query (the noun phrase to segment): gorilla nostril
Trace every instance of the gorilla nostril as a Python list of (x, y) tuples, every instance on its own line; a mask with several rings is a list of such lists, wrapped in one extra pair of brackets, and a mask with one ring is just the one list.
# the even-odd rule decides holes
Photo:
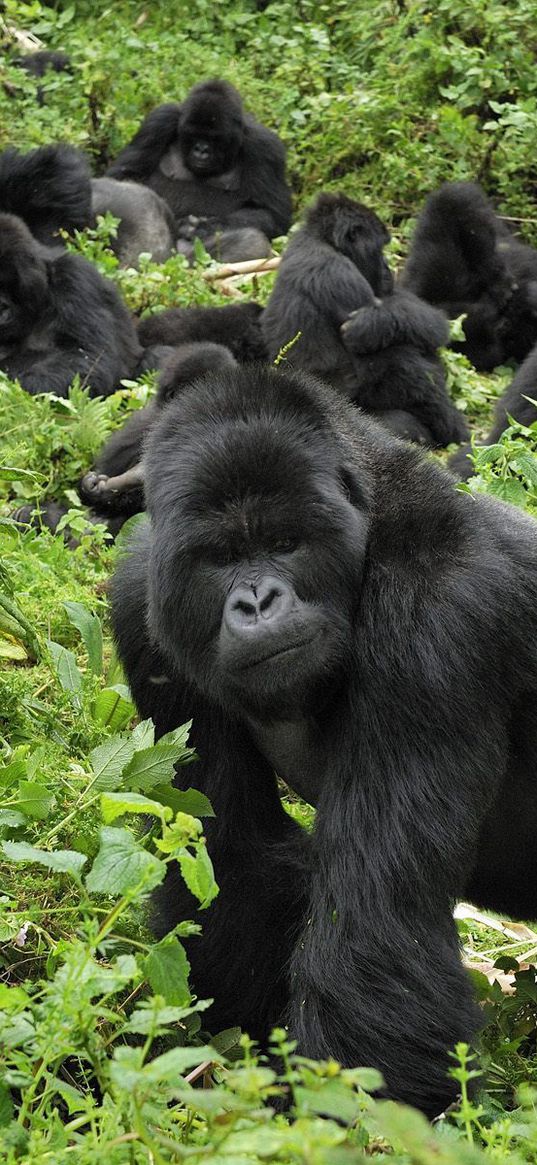
[(274, 586), (265, 596), (260, 599), (259, 604), (259, 610), (262, 615), (268, 614), (270, 615), (272, 609), (276, 604), (278, 599), (281, 598), (281, 591)]

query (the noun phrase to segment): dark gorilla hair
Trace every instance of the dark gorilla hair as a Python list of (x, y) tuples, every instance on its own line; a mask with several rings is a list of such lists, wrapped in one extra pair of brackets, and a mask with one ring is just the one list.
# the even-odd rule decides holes
[(131, 319), (113, 284), (100, 275), (90, 263), (78, 256), (42, 246), (31, 234), (24, 222), (12, 215), (0, 214), (0, 369), (31, 393), (52, 392), (65, 397), (76, 374), (91, 388), (91, 395), (108, 395), (118, 386), (121, 379), (134, 373), (141, 351)]
[(95, 216), (110, 213), (120, 220), (115, 237), (111, 239), (110, 245), (124, 267), (137, 267), (140, 254), (149, 253), (155, 263), (165, 262), (175, 250), (175, 230), (173, 216), (169, 207), (154, 191), (141, 184), (128, 181), (119, 182), (111, 178), (92, 178), (92, 211)]
[(209, 251), (223, 250), (228, 261), (244, 257), (249, 245), (254, 247), (254, 256), (266, 254), (267, 240), (287, 232), (291, 221), (291, 197), (285, 176), (285, 149), (278, 136), (243, 111), (241, 96), (228, 82), (217, 79), (198, 84), (190, 91), (182, 104), (169, 103), (158, 107), (149, 114), (133, 139), (121, 152), (109, 170), (109, 176), (120, 179), (129, 178), (149, 185), (168, 202), (174, 214), (178, 238), (189, 243), (197, 235)]
[(408, 292), (397, 291), (391, 295), (361, 308), (350, 316), (341, 329), (343, 341), (351, 356), (356, 386), (355, 401), (398, 435), (432, 447), (465, 440), (469, 434), (464, 418), (448, 397), (443, 367), (437, 349), (448, 344), (449, 330), (446, 316)]
[[(57, 50), (37, 50), (14, 60), (14, 64), (36, 79), (46, 78), (48, 74), (73, 73), (71, 58), (65, 53)], [(38, 105), (42, 106), (46, 104), (46, 87), (38, 84), (36, 88), (36, 93)]]
[(454, 348), (462, 350), (478, 369), (488, 371), (508, 359), (523, 359), (537, 341), (537, 252), (513, 236), (498, 217), (480, 187), (472, 182), (447, 183), (429, 196), (419, 217), (401, 283), (429, 302), (443, 308), (452, 319), (466, 312), (464, 324), (465, 342), (452, 344)]
[(145, 471), (143, 457), (145, 441), (162, 408), (188, 385), (207, 373), (214, 373), (236, 367), (236, 361), (227, 347), (214, 343), (194, 342), (170, 349), (170, 354), (164, 361), (159, 375), (157, 397), (148, 405), (132, 414), (121, 429), (113, 433), (100, 452), (93, 470), (84, 475), (79, 485), (79, 493), (82, 501), (92, 508), (95, 517), (101, 520), (113, 519), (112, 532), (116, 533), (127, 518), (145, 509), (144, 488)]
[(89, 164), (82, 154), (71, 146), (60, 144), (41, 147), (24, 154), (10, 147), (0, 155), (0, 213), (14, 214), (23, 219), (34, 236), (44, 244), (61, 243), (60, 228), (69, 232), (87, 227), (92, 221), (90, 173)]
[(164, 345), (176, 346), (193, 342), (210, 342), (228, 347), (237, 361), (241, 363), (266, 360), (267, 355), (260, 324), (262, 309), (256, 302), (245, 302), (213, 308), (171, 308), (148, 317), (139, 322), (138, 333), (140, 341), (145, 348)]
[[(537, 620), (537, 536), (535, 522), (511, 506), (458, 493), (448, 475), (416, 449), (394, 438), (330, 390), (303, 375), (262, 367), (211, 375), (189, 388), (163, 411), (150, 436), (146, 457), (148, 522), (138, 534), (113, 584), (113, 619), (121, 658), (141, 717), (153, 717), (159, 736), (193, 717), (191, 738), (199, 758), (176, 778), (204, 790), (215, 808), (205, 832), (221, 893), (204, 914), (202, 935), (188, 941), (194, 987), (199, 996), (214, 999), (207, 1021), (213, 1031), (238, 1024), (264, 1042), (273, 1024), (286, 1022), (301, 1055), (380, 1068), (386, 1093), (435, 1115), (456, 1098), (457, 1084), (447, 1075), (454, 1042), (472, 1039), (482, 1020), (460, 958), (451, 902), (463, 893), (479, 904), (526, 918), (535, 915), (537, 882), (534, 730), (537, 669), (532, 630)], [(159, 934), (193, 912), (194, 902), (175, 865), (157, 896)], [(317, 808), (315, 831), (309, 835), (288, 816), (280, 802), (275, 771)]]
[[(521, 365), (513, 379), (497, 402), (495, 409), (495, 419), (489, 434), (477, 444), (492, 445), (498, 442), (502, 434), (509, 424), (511, 418), (523, 425), (529, 426), (537, 420), (537, 348), (535, 348)], [(473, 464), (469, 458), (470, 446), (466, 445), (460, 449), (449, 459), (449, 467), (458, 480), (468, 480), (474, 473)]]

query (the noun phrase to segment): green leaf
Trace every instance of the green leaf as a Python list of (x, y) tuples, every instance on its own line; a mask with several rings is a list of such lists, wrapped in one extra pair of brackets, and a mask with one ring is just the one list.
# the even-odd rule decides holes
[(78, 878), (83, 867), (87, 861), (87, 856), (76, 851), (66, 850), (48, 852), (32, 846), (24, 842), (4, 842), (2, 848), (5, 855), (13, 861), (18, 862), (35, 862), (53, 871), (68, 873)]
[(161, 784), (173, 779), (175, 772), (175, 766), (181, 754), (182, 748), (176, 744), (164, 744), (160, 742), (153, 746), (139, 750), (135, 753), (123, 774), (125, 783), (130, 788), (134, 788), (143, 791), (148, 791)]
[(187, 1006), (191, 1001), (191, 994), (188, 983), (190, 967), (184, 948), (174, 935), (168, 935), (152, 947), (143, 964), (145, 974), (154, 993), (163, 997), (167, 1004), (178, 1006)]
[(526, 478), (533, 488), (537, 488), (537, 458), (529, 452), (522, 452), (516, 454), (513, 460), (513, 464), (516, 472)]
[(152, 788), (152, 795), (163, 804), (171, 807), (175, 813), (182, 812), (197, 817), (215, 817), (215, 813), (209, 800), (204, 794), (193, 788), (182, 791), (170, 785), (161, 785)]
[(115, 732), (119, 732), (129, 724), (135, 714), (136, 709), (129, 697), (129, 691), (126, 685), (118, 684), (101, 690), (95, 702), (94, 716), (97, 722), (109, 728)]
[(164, 820), (170, 820), (173, 815), (172, 810), (158, 802), (137, 793), (122, 792), (118, 793), (109, 792), (103, 794), (101, 798), (101, 805), (103, 820), (108, 824), (118, 817), (128, 813), (141, 814), (150, 814)]
[(359, 1096), (341, 1081), (336, 1079), (324, 1082), (318, 1089), (302, 1087), (296, 1088), (295, 1094), (297, 1107), (301, 1113), (314, 1114), (331, 1117), (346, 1124), (353, 1124), (359, 1115), (362, 1103)]
[(85, 880), (89, 893), (102, 893), (115, 897), (139, 890), (149, 891), (155, 888), (163, 880), (167, 866), (157, 858), (145, 851), (128, 830), (105, 826), (100, 832), (100, 849), (94, 861), (92, 869)]
[(515, 478), (497, 479), (487, 483), (487, 492), (492, 495), (504, 501), (518, 506), (524, 508), (528, 500), (528, 495), (521, 481)]
[(23, 814), (12, 809), (0, 809), (0, 831), (10, 828), (15, 828), (25, 824), (26, 819)]
[(112, 791), (122, 784), (122, 775), (134, 752), (134, 745), (131, 737), (123, 734), (117, 734), (106, 741), (91, 751), (89, 758), (94, 775), (92, 787), (98, 790)]
[(136, 751), (149, 748), (154, 745), (154, 740), (155, 734), (153, 721), (150, 718), (139, 722), (135, 727), (132, 734), (132, 738), (135, 744)]
[(54, 798), (48, 789), (40, 783), (27, 781), (20, 781), (18, 789), (19, 796), (13, 805), (32, 820), (43, 820), (48, 817)]
[(79, 631), (87, 651), (89, 667), (96, 676), (101, 676), (103, 669), (103, 644), (101, 623), (99, 617), (88, 610), (83, 604), (72, 601), (65, 601), (63, 605), (71, 622)]
[(501, 458), (504, 452), (503, 445), (499, 443), (483, 447), (476, 447), (473, 452), (475, 468), (480, 469), (487, 465), (493, 464)]
[(11, 1097), (10, 1091), (4, 1083), (0, 1081), (0, 1127), (5, 1127), (12, 1121), (14, 1114), (13, 1103)]
[(212, 863), (205, 846), (201, 845), (194, 856), (186, 852), (178, 857), (182, 875), (189, 890), (198, 899), (201, 909), (206, 909), (218, 894), (218, 887), (215, 881)]
[(58, 678), (63, 689), (71, 693), (76, 704), (80, 705), (80, 701), (78, 695), (82, 688), (82, 677), (77, 665), (75, 656), (72, 652), (56, 642), (48, 640), (47, 645), (51, 653)]

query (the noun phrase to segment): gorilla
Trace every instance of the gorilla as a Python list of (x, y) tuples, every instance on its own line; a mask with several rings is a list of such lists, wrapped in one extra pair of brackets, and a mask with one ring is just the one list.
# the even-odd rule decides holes
[[(71, 58), (65, 52), (56, 50), (39, 50), (27, 54), (13, 62), (18, 67), (24, 70), (27, 74), (39, 79), (43, 78), (52, 73), (73, 73)], [(37, 101), (40, 107), (46, 104), (46, 90), (43, 86), (37, 85)]]
[(353, 399), (397, 435), (430, 447), (441, 446), (467, 439), (469, 432), (462, 415), (448, 397), (442, 364), (437, 349), (448, 344), (449, 332), (446, 316), (408, 292), (398, 291), (352, 313), (340, 330), (345, 347), (351, 357), (354, 380)]
[[(497, 402), (495, 410), (495, 419), (490, 433), (478, 444), (491, 445), (499, 441), (502, 434), (510, 423), (510, 417), (526, 427), (537, 421), (537, 350), (536, 346), (523, 363), (501, 397)], [(449, 459), (449, 467), (459, 481), (467, 481), (474, 473), (473, 464), (469, 457), (470, 445), (465, 445)]]
[(111, 248), (117, 255), (122, 267), (136, 267), (141, 253), (149, 253), (155, 263), (164, 263), (175, 250), (175, 229), (173, 216), (169, 207), (155, 192), (142, 184), (128, 181), (120, 182), (111, 178), (93, 178), (91, 183), (92, 199), (92, 211), (95, 216), (110, 213), (120, 220), (116, 237), (111, 240)]
[(82, 501), (92, 508), (94, 515), (100, 520), (113, 520), (113, 532), (116, 533), (126, 519), (145, 510), (143, 453), (145, 440), (163, 407), (188, 385), (205, 374), (233, 368), (238, 364), (229, 349), (219, 344), (195, 342), (170, 349), (171, 354), (163, 365), (159, 378), (157, 395), (148, 405), (132, 414), (122, 428), (113, 433), (101, 451), (94, 469), (83, 477), (79, 485), (79, 493)]
[(228, 347), (237, 361), (243, 363), (267, 360), (267, 355), (260, 324), (263, 309), (256, 302), (242, 302), (219, 307), (170, 308), (142, 319), (138, 327), (138, 335), (141, 343), (147, 351), (145, 359), (148, 367), (155, 365), (150, 363), (152, 354), (159, 367), (162, 361), (162, 346), (176, 346), (188, 343), (208, 341)]
[[(239, 1024), (262, 1042), (275, 1023), (286, 1023), (301, 1055), (380, 1068), (388, 1094), (436, 1115), (457, 1096), (457, 1084), (447, 1076), (453, 1044), (474, 1038), (481, 1018), (460, 959), (452, 902), (461, 893), (480, 905), (527, 918), (537, 915), (537, 876), (535, 779), (537, 664), (532, 628), (537, 624), (537, 525), (521, 512), (493, 499), (457, 493), (450, 477), (420, 450), (395, 438), (327, 387), (303, 374), (260, 366), (210, 375), (184, 391), (163, 412), (150, 434), (144, 463), (149, 517), (119, 567), (111, 595), (118, 648), (140, 716), (154, 718), (159, 736), (193, 717), (192, 738), (198, 757), (187, 777), (211, 799), (216, 816), (204, 826), (221, 893), (204, 914), (203, 934), (188, 941), (194, 989), (215, 1001), (207, 1018), (212, 1030)], [(175, 865), (157, 896), (158, 933), (165, 933), (196, 907)], [(275, 772), (317, 808), (315, 831), (309, 835), (282, 809)]]
[(393, 279), (381, 251), (390, 235), (373, 211), (341, 194), (321, 194), (307, 214), (305, 223), (292, 239), (284, 255), (271, 296), (262, 318), (262, 329), (271, 360), (297, 334), (297, 342), (286, 354), (286, 363), (316, 373), (367, 411), (372, 411), (397, 434), (431, 446), (462, 440), (468, 435), (466, 427), (447, 395), (443, 370), (436, 350), (449, 340), (446, 317), (406, 292), (393, 293)]
[(515, 238), (500, 220), (479, 186), (470, 182), (446, 183), (429, 197), (418, 220), (407, 262), (400, 283), (428, 302), (444, 309), (452, 319), (466, 312), (464, 324), (465, 342), (452, 344), (454, 348), (463, 351), (479, 370), (488, 371), (509, 359), (523, 360), (537, 341), (537, 251)]
[(92, 223), (90, 172), (88, 162), (80, 152), (68, 145), (59, 144), (40, 147), (23, 154), (11, 146), (0, 155), (0, 213), (17, 215), (24, 220), (33, 235), (44, 244), (62, 243), (58, 233), (61, 228), (71, 233), (75, 230), (82, 230)]
[(58, 248), (47, 248), (34, 239), (24, 221), (12, 215), (0, 214), (0, 369), (32, 394), (50, 392), (65, 397), (74, 377), (79, 374), (82, 384), (90, 386), (90, 395), (108, 395), (117, 388), (122, 378), (133, 375), (142, 352), (130, 316), (113, 284), (107, 280), (85, 259)]
[[(285, 149), (277, 135), (244, 113), (240, 95), (233, 86), (223, 80), (211, 80), (195, 85), (181, 104), (170, 103), (159, 106), (150, 113), (132, 140), (121, 152), (108, 171), (110, 177), (141, 182), (153, 188), (170, 206), (175, 218), (177, 235), (190, 255), (192, 239), (197, 235), (211, 253), (216, 252), (228, 261), (247, 257), (258, 258), (261, 243), (261, 257), (267, 253), (267, 240), (287, 232), (291, 221), (291, 197), (285, 176)], [(247, 248), (253, 245), (253, 255)]]

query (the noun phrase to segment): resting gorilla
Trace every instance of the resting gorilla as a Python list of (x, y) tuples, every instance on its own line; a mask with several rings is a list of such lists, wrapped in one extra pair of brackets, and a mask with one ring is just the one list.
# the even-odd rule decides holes
[[(535, 348), (526, 359), (503, 394), (497, 402), (495, 410), (495, 419), (490, 433), (478, 444), (491, 445), (499, 441), (502, 433), (509, 424), (509, 417), (512, 417), (522, 425), (530, 425), (537, 420), (537, 405), (533, 402), (537, 401), (537, 348)], [(466, 445), (457, 451), (449, 460), (449, 467), (459, 480), (466, 480), (474, 474), (473, 465), (468, 456), (470, 446)]]
[(373, 413), (397, 434), (432, 446), (465, 439), (468, 429), (447, 395), (443, 370), (436, 350), (448, 340), (446, 317), (407, 293), (392, 293), (393, 280), (381, 250), (390, 236), (374, 212), (343, 195), (321, 194), (307, 215), (305, 223), (292, 239), (284, 255), (272, 294), (262, 317), (262, 328), (271, 360), (299, 332), (297, 343), (286, 353), (286, 363), (316, 373), (368, 411)]
[(127, 518), (143, 511), (145, 507), (144, 490), (144, 443), (162, 408), (188, 385), (208, 372), (215, 372), (236, 367), (236, 361), (228, 348), (218, 344), (197, 342), (172, 348), (160, 371), (157, 396), (147, 406), (133, 413), (124, 426), (111, 436), (99, 454), (94, 469), (83, 477), (79, 486), (79, 493), (83, 502), (92, 508), (98, 519), (118, 519), (112, 523), (115, 534)]
[(123, 267), (136, 267), (141, 253), (149, 253), (155, 263), (165, 262), (175, 250), (174, 238), (175, 230), (173, 216), (169, 207), (154, 191), (141, 184), (127, 181), (121, 182), (106, 177), (91, 180), (93, 215), (103, 215), (109, 212), (120, 220), (116, 237), (111, 240), (111, 246)]
[(91, 386), (91, 395), (108, 395), (118, 386), (121, 379), (134, 374), (141, 352), (132, 321), (113, 284), (101, 276), (91, 264), (82, 258), (58, 249), (48, 249), (35, 240), (22, 220), (12, 215), (0, 214), (0, 369), (31, 393), (52, 392), (65, 397), (75, 375), (79, 374), (82, 383)]
[[(480, 1018), (460, 959), (451, 901), (463, 892), (478, 903), (529, 918), (537, 913), (535, 827), (536, 688), (537, 528), (532, 520), (501, 502), (459, 494), (444, 471), (311, 378), (269, 368), (247, 368), (205, 378), (172, 402), (151, 433), (146, 455), (147, 506), (151, 518), (119, 569), (113, 588), (113, 616), (119, 648), (139, 713), (153, 717), (160, 735), (194, 716), (192, 736), (200, 758), (188, 775), (213, 801), (216, 817), (206, 828), (221, 894), (204, 915), (203, 935), (188, 941), (195, 990), (215, 1000), (208, 1020), (213, 1030), (238, 1023), (263, 1041), (272, 1024), (286, 1020), (302, 1054), (380, 1067), (389, 1093), (435, 1115), (454, 1098), (458, 1086), (447, 1078), (449, 1050), (457, 1040), (473, 1038)], [(159, 896), (161, 934), (192, 912), (194, 902), (174, 868)], [(281, 808), (274, 771), (318, 808), (315, 833), (308, 836)]]
[(171, 308), (145, 318), (138, 325), (138, 333), (141, 344), (150, 351), (145, 360), (150, 362), (150, 352), (155, 352), (159, 367), (161, 346), (176, 346), (187, 343), (208, 341), (228, 347), (237, 361), (241, 363), (267, 360), (267, 355), (260, 325), (262, 307), (254, 302), (242, 302), (219, 307)]
[(195, 235), (202, 239), (207, 249), (228, 260), (267, 254), (267, 240), (287, 232), (291, 221), (291, 197), (285, 178), (285, 149), (277, 135), (244, 113), (240, 95), (233, 86), (223, 80), (210, 80), (195, 86), (181, 104), (171, 103), (159, 106), (149, 114), (133, 139), (121, 152), (107, 173), (113, 178), (132, 180), (150, 185), (170, 206), (175, 218), (178, 237), (189, 243)]
[(60, 144), (41, 147), (24, 154), (13, 148), (6, 149), (0, 156), (0, 212), (14, 214), (23, 219), (34, 236), (43, 244), (62, 243), (57, 233), (61, 228), (70, 232), (76, 229), (83, 229), (92, 222), (90, 174), (88, 162), (77, 150), (67, 145)]
[(512, 235), (497, 216), (480, 187), (472, 183), (445, 183), (429, 197), (418, 220), (408, 260), (400, 282), (428, 302), (443, 308), (452, 319), (466, 312), (464, 327), (466, 342), (452, 346), (462, 350), (479, 370), (488, 371), (509, 359), (523, 360), (537, 341), (537, 251), (523, 243)]

